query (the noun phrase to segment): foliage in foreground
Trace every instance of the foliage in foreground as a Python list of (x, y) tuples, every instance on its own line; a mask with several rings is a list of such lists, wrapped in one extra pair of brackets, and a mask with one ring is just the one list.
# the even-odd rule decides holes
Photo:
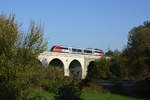
[[(81, 90), (80, 90), (77, 82), (76, 81), (78, 80), (72, 80), (72, 81), (68, 83), (69, 82), (63, 84), (58, 90), (57, 97), (56, 95), (56, 100), (82, 100), (81, 95)], [(66, 80), (68, 81), (68, 79)]]
[(39, 70), (39, 66), (37, 58), (37, 55), (41, 52), (45, 50), (46, 46), (46, 42), (44, 42), (43, 37), (43, 31), (41, 27), (36, 25), (32, 22), (30, 27), (28, 33), (23, 32), (20, 28), (18, 24), (15, 20), (15, 16), (14, 15), (7, 17), (6, 15), (2, 14), (0, 16), (0, 62), (0, 99), (3, 100), (19, 100), (23, 99), (24, 91), (27, 88), (31, 85), (32, 81), (31, 81), (33, 76), (36, 75)]

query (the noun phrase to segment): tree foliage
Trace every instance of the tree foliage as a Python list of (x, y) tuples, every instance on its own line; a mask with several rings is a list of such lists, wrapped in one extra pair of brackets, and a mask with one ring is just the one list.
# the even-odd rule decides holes
[(145, 21), (144, 24), (137, 27), (134, 27), (129, 33), (129, 35), (127, 47), (125, 51), (124, 52), (125, 56), (127, 56), (129, 60), (128, 61), (131, 72), (131, 76), (135, 79), (143, 80), (144, 79), (149, 79), (150, 77), (150, 61), (149, 63), (150, 57), (150, 23), (149, 21)]
[[(14, 15), (10, 15), (8, 18), (6, 15), (2, 14), (0, 16), (0, 81), (1, 79), (0, 86), (0, 91), (3, 91), (4, 88), (6, 92), (7, 90), (8, 92), (9, 93), (4, 92), (0, 92), (0, 99), (5, 100), (6, 98), (11, 100), (22, 99), (22, 92), (20, 92), (24, 89), (24, 85), (28, 86), (29, 81), (31, 76), (35, 73), (36, 73), (35, 69), (38, 69), (37, 56), (39, 53), (46, 49), (46, 43), (43, 38), (43, 30), (40, 26), (34, 25), (36, 24), (32, 22), (30, 28), (29, 27), (29, 32), (28, 34), (24, 32), (20, 29), (20, 27), (16, 21)], [(11, 98), (7, 98), (9, 96)]]
[(109, 61), (109, 62), (105, 60), (99, 60), (97, 64), (97, 66), (99, 69), (99, 73), (101, 77), (101, 78), (105, 78), (112, 79), (112, 78), (130, 80), (143, 80), (150, 79), (150, 41), (150, 23), (149, 21), (145, 21), (144, 24), (133, 28), (129, 33), (128, 41), (127, 46), (122, 52), (117, 51), (119, 50), (112, 51), (110, 50), (104, 54), (107, 56), (110, 56), (111, 58)]
[(113, 51), (112, 50), (108, 50), (105, 54), (105, 56), (113, 56)]
[(122, 53), (120, 51), (116, 49), (117, 50), (111, 51), (113, 50), (108, 50), (105, 54), (105, 56), (113, 57), (114, 56), (118, 56)]
[(116, 56), (112, 57), (110, 59), (104, 58), (99, 59), (96, 63), (97, 69), (97, 73), (93, 73), (96, 74), (98, 79), (102, 79), (107, 80), (105, 79), (110, 80), (121, 80), (128, 79), (128, 68), (125, 66), (127, 66), (127, 62), (128, 60), (124, 57), (119, 56)]
[[(33, 92), (38, 92), (37, 90), (47, 91), (48, 92), (53, 94), (57, 94), (57, 98), (61, 99), (62, 100), (66, 100), (67, 97), (68, 99), (68, 91), (70, 94), (69, 100), (73, 100), (71, 98), (77, 99), (80, 100), (81, 91), (80, 90), (76, 83), (73, 79), (64, 78), (64, 75), (63, 70), (55, 66), (43, 67), (39, 64), (38, 57), (39, 53), (47, 49), (47, 42), (45, 41), (43, 37), (44, 31), (42, 26), (40, 25), (36, 25), (32, 20), (29, 29), (27, 32), (22, 31), (21, 28), (16, 21), (14, 15), (12, 15), (8, 17), (5, 15), (1, 14), (0, 17), (0, 100), (22, 100), (27, 99), (28, 95)], [(45, 97), (41, 95), (38, 94), (34, 96), (37, 99), (44, 99)], [(54, 95), (53, 98), (54, 100)]]

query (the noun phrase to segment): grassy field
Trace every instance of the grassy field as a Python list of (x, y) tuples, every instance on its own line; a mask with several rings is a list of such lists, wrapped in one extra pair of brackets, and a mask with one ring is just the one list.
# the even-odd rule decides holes
[(123, 96), (115, 94), (107, 93), (106, 94), (102, 93), (96, 93), (92, 92), (88, 93), (89, 92), (85, 92), (83, 93), (82, 94), (82, 98), (85, 100), (147, 100), (145, 99), (140, 99), (131, 97)]
[[(83, 100), (148, 100), (146, 99), (142, 99), (130, 97), (118, 95), (116, 94), (107, 93), (103, 93), (89, 92), (83, 92), (82, 95)], [(35, 93), (31, 93), (30, 95), (27, 95), (29, 96), (25, 99), (30, 100), (56, 100), (54, 98), (54, 94), (51, 94), (47, 92), (33, 92)]]

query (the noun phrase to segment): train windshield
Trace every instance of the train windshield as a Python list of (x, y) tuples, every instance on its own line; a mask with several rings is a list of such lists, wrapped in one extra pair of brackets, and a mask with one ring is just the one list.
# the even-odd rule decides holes
[(68, 48), (62, 47), (56, 47), (56, 49), (61, 49), (68, 50)]

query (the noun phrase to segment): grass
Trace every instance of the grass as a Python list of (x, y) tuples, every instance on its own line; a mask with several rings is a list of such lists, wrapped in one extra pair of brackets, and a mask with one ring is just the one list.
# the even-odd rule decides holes
[[(82, 96), (83, 100), (147, 100), (147, 99), (133, 98), (135, 97), (124, 96), (116, 94), (109, 93), (105, 93), (91, 92), (82, 92), (81, 98)], [(55, 100), (55, 97), (54, 99), (55, 94), (52, 94), (45, 91), (39, 91), (37, 92), (33, 92), (28, 95), (26, 99), (27, 100)]]
[(83, 92), (82, 94), (82, 98), (85, 100), (145, 100), (147, 99), (142, 99), (130, 97), (118, 95), (117, 94), (105, 93), (89, 92)]

